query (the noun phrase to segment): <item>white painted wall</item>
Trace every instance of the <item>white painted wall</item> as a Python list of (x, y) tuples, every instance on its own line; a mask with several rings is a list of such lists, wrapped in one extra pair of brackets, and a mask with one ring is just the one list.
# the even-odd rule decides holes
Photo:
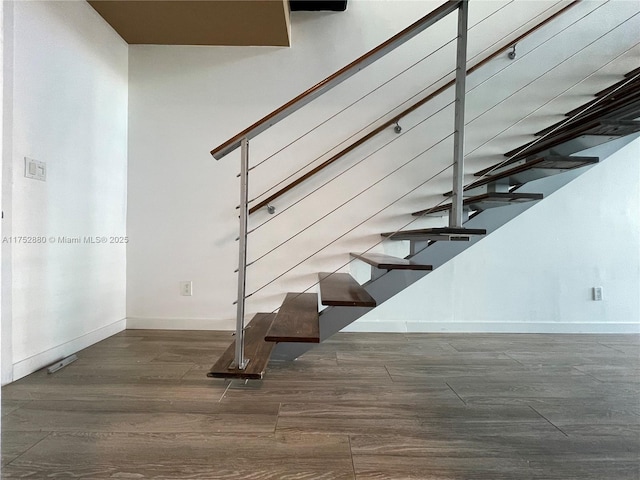
[[(10, 151), (5, 150), (4, 163), (11, 163), (12, 175), (5, 179), (3, 248), (13, 241), (3, 252), (3, 286), (10, 289), (9, 296), (3, 295), (2, 328), (11, 331), (11, 337), (2, 336), (3, 348), (11, 350), (12, 379), (16, 379), (125, 328), (126, 253), (124, 244), (84, 244), (84, 237), (117, 237), (126, 235), (126, 214), (128, 71), (128, 47), (85, 1), (32, 1), (11, 3), (14, 18), (4, 36), (11, 35), (13, 59), (9, 69), (5, 71), (5, 84), (12, 82), (11, 97), (5, 96), (5, 123), (4, 140), (12, 143)], [(47, 163), (47, 181), (43, 182), (24, 178), (24, 156)], [(81, 237), (81, 244), (62, 244), (59, 237)], [(27, 245), (20, 237), (41, 237), (45, 243)], [(3, 368), (3, 383), (10, 379)]]
[[(349, 331), (474, 332), (591, 333), (640, 333), (640, 173), (640, 139), (636, 139), (522, 214), (351, 325)], [(600, 303), (592, 299), (592, 288), (596, 286), (604, 287), (604, 298)], [(598, 156), (598, 149), (606, 157), (609, 144), (583, 153)], [(526, 191), (536, 191), (533, 186)]]
[[(238, 185), (238, 152), (216, 163), (207, 151), (432, 9), (437, 2), (352, 2), (345, 13), (292, 15), (293, 47), (289, 49), (134, 46), (130, 48), (130, 117), (127, 276), (127, 315), (129, 328), (233, 328), (237, 256), (236, 252)], [(314, 283), (316, 272), (338, 268), (349, 260), (348, 251), (362, 251), (376, 242), (380, 231), (393, 230), (413, 219), (407, 213), (436, 203), (451, 184), (446, 174), (419, 188), (419, 184), (451, 162), (451, 142), (443, 139), (451, 132), (452, 110), (445, 107), (451, 96), (446, 95), (402, 121), (406, 135), (318, 192), (309, 193), (330, 177), (351, 166), (396, 135), (387, 131), (323, 175), (275, 203), (280, 216), (270, 217), (263, 211), (252, 216), (251, 227), (267, 223), (250, 236), (249, 259), (253, 260), (274, 249), (249, 269), (248, 288), (251, 293), (285, 271), (292, 270), (249, 299), (248, 312), (276, 309), (287, 291), (299, 291)], [(469, 78), (467, 152), (470, 173), (499, 160), (502, 153), (531, 138), (531, 133), (561, 118), (563, 113), (586, 101), (590, 95), (637, 65), (638, 26), (635, 3), (585, 1), (553, 24), (519, 43), (516, 62), (501, 57)], [(252, 171), (252, 197), (314, 158), (325, 159), (326, 144), (352, 135), (378, 108), (389, 107), (448, 73), (453, 65), (453, 45), (449, 45), (418, 66), (419, 72), (376, 92), (351, 111)], [(355, 98), (455, 35), (453, 17), (393, 56), (334, 90), (329, 96), (252, 141), (251, 150), (254, 165)], [(503, 37), (514, 38), (538, 15), (555, 6), (552, 2), (491, 2), (471, 1), (471, 26), (470, 58)], [(352, 232), (348, 231), (413, 187), (415, 192)], [(177, 283), (182, 280), (193, 280), (193, 297), (180, 297)], [(382, 177), (429, 147), (428, 153), (386, 180)], [(294, 265), (339, 236), (338, 241), (299, 268)], [(380, 179), (346, 208), (338, 208), (345, 201)], [(304, 229), (303, 233), (279, 248), (285, 234)], [(324, 213), (336, 207), (339, 213), (322, 220)], [(434, 117), (408, 132), (431, 113)]]

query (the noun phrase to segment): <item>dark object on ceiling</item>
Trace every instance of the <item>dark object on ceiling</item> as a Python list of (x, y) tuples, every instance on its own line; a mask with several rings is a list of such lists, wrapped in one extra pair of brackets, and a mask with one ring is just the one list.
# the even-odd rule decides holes
[(347, 0), (290, 0), (290, 7), (291, 11), (345, 11), (347, 7)]

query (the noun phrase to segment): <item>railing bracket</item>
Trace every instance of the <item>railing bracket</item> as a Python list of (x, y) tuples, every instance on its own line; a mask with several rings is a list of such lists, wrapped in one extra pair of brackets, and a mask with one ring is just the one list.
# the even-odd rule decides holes
[(394, 131), (396, 134), (400, 134), (402, 132), (402, 128), (399, 124), (399, 122), (396, 122), (395, 124)]
[(243, 362), (239, 365), (240, 364), (237, 364), (235, 360), (229, 365), (228, 369), (231, 370), (245, 370), (250, 360), (245, 358)]
[(514, 60), (516, 57), (516, 45), (518, 44), (514, 44), (511, 48), (512, 49), (508, 54), (508, 58), (512, 60)]
[(267, 204), (267, 210), (269, 214), (274, 214), (276, 212), (276, 208), (274, 206)]

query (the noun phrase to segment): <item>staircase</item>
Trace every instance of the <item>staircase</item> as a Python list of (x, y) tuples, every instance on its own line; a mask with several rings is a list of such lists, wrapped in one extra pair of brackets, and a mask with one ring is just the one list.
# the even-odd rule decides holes
[[(213, 378), (262, 379), (270, 361), (284, 361), (293, 360), (440, 266), (564, 185), (577, 175), (600, 161), (597, 157), (579, 155), (586, 149), (640, 131), (640, 68), (627, 73), (624, 78), (595, 94), (593, 99), (567, 113), (566, 119), (536, 133), (538, 139), (504, 153), (506, 159), (475, 173), (476, 180), (447, 192), (441, 192), (443, 200), (435, 206), (407, 213), (419, 218), (440, 217), (450, 220), (448, 226), (412, 229), (403, 228), (380, 233), (380, 242), (401, 242), (409, 247), (407, 256), (397, 257), (372, 251), (350, 252), (351, 261), (370, 266), (370, 279), (360, 284), (349, 274), (339, 270), (319, 273), (316, 283), (303, 291), (288, 292), (277, 312), (257, 313), (245, 327), (241, 327), (246, 364), (237, 367), (238, 345), (234, 341), (206, 375)], [(250, 136), (245, 132), (219, 147), (227, 152), (241, 135)], [(535, 185), (536, 190), (528, 193), (526, 185)], [(463, 225), (454, 221), (456, 216), (463, 219)], [(441, 8), (451, 8), (451, 1)]]

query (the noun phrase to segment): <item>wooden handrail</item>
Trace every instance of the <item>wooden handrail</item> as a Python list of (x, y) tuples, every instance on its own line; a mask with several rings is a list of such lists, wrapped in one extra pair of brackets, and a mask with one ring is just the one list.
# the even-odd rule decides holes
[[(454, 85), (456, 80), (453, 79), (425, 97), (359, 139), (344, 149), (268, 197), (252, 206), (249, 210), (250, 214), (269, 204), (274, 200), (303, 182), (386, 129), (395, 124), (403, 117), (414, 111)], [(467, 70), (467, 75), (472, 73), (510, 48), (515, 44), (544, 26), (580, 2), (582, 0), (575, 0), (522, 34), (515, 39), (505, 43), (493, 52), (475, 64)]]
[(457, 9), (463, 0), (449, 0), (411, 25), (325, 79), (272, 112), (244, 130), (212, 150), (211, 154), (218, 160), (240, 146), (240, 142), (244, 138), (251, 139), (304, 106), (319, 96), (323, 94), (409, 40)]

